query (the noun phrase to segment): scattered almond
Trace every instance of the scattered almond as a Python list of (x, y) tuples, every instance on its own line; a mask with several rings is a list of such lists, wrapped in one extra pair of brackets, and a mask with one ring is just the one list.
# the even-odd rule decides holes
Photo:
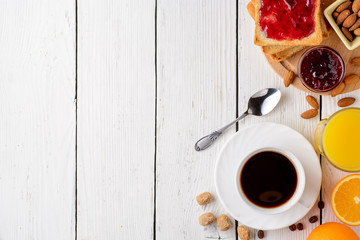
[(292, 84), (295, 78), (295, 73), (292, 71), (288, 71), (284, 78), (284, 83), (285, 87), (289, 87), (290, 85), (291, 84)]
[(360, 57), (356, 57), (351, 60), (351, 64), (353, 64), (355, 66), (360, 66)]
[(199, 205), (205, 205), (211, 202), (213, 198), (211, 194), (209, 192), (205, 192), (201, 194), (197, 196), (196, 195), (196, 199)]
[(360, 28), (356, 28), (358, 29), (354, 30), (354, 34), (357, 36), (360, 36)]
[(345, 88), (345, 84), (346, 83), (342, 82), (333, 90), (332, 89), (331, 96), (334, 97), (342, 93)]
[(350, 10), (345, 10), (341, 12), (337, 18), (336, 23), (338, 24), (336, 25), (341, 25), (344, 21), (350, 14), (351, 13)]
[(349, 8), (352, 3), (351, 1), (347, 1), (345, 2), (344, 2), (341, 4), (336, 8), (336, 12), (340, 13), (341, 12), (344, 10)]
[(319, 109), (319, 105), (316, 99), (312, 96), (308, 95), (307, 97), (306, 95), (306, 100), (310, 106), (311, 106), (316, 109)]
[(353, 37), (351, 33), (346, 28), (342, 27), (342, 31), (345, 36), (348, 40), (353, 41)]
[(199, 218), (199, 224), (203, 226), (206, 226), (210, 224), (215, 221), (215, 216), (211, 213), (210, 212), (202, 214)]
[(354, 0), (352, 5), (352, 9), (354, 13), (357, 13), (360, 9), (360, 0)]
[(339, 15), (339, 13), (335, 11), (334, 13), (333, 11), (333, 17), (336, 19)]
[(360, 79), (360, 77), (359, 76), (355, 74), (350, 74), (352, 75), (349, 75), (344, 78), (344, 82), (346, 85), (353, 84), (359, 81)]
[(301, 116), (304, 119), (309, 119), (313, 118), (318, 115), (318, 110), (316, 109), (312, 109), (308, 110), (302, 113)]
[(250, 231), (247, 227), (243, 226), (238, 226), (237, 230), (239, 238), (242, 240), (250, 240)]
[(217, 219), (217, 225), (221, 231), (227, 231), (231, 226), (231, 224), (229, 218), (226, 214), (224, 214), (220, 215)]
[(351, 97), (345, 97), (347, 98), (340, 99), (337, 104), (338, 106), (343, 108), (344, 107), (350, 106), (351, 105), (355, 102), (355, 98)]
[(360, 19), (357, 19), (356, 21), (349, 29), (350, 32), (355, 30), (356, 29), (360, 27)]
[(343, 27), (348, 28), (349, 28), (356, 22), (357, 18), (357, 14), (355, 13), (354, 13), (350, 15), (344, 20), (343, 25)]
[(356, 14), (358, 14), (358, 17), (360, 17), (360, 11)]

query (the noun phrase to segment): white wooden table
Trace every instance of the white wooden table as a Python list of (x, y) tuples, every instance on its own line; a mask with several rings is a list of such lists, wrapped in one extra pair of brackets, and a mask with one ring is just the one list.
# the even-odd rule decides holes
[[(193, 145), (197, 139), (230, 121), (245, 109), (248, 97), (257, 90), (267, 87), (281, 88), (283, 100), (276, 110), (266, 117), (249, 117), (239, 123), (239, 129), (252, 123), (270, 121), (285, 124), (300, 132), (312, 141), (314, 128), (321, 117), (326, 117), (337, 110), (336, 101), (340, 98), (318, 97), (321, 104), (321, 116), (311, 120), (303, 120), (298, 116), (309, 107), (305, 101), (306, 94), (292, 87), (284, 88), (281, 79), (270, 69), (259, 49), (252, 44), (253, 23), (246, 11), (246, 0), (36, 0), (30, 1), (2, 0), (0, 11), (0, 209), (0, 239), (52, 240), (179, 239), (236, 239), (235, 225), (240, 224), (232, 220), (234, 226), (226, 232), (218, 231), (215, 224), (205, 228), (198, 225), (198, 216), (208, 210), (218, 215), (225, 212), (216, 195), (213, 178), (213, 169), (217, 154), (224, 143), (238, 129), (234, 126), (210, 149), (200, 153), (193, 151)], [(294, 239), (305, 240), (312, 229), (319, 223), (309, 225), (308, 216), (315, 215), (321, 217), (322, 222), (337, 221), (331, 210), (329, 196), (333, 186), (345, 174), (335, 169), (323, 160), (323, 185), (321, 195), (327, 205), (322, 213), (316, 206), (302, 221), (306, 229), (294, 233), (286, 229), (266, 232), (266, 239), (283, 240)], [(214, 202), (204, 207), (197, 206), (195, 195), (208, 190), (215, 195)], [(358, 97), (359, 91), (346, 95)], [(251, 235), (257, 240), (255, 229)]]

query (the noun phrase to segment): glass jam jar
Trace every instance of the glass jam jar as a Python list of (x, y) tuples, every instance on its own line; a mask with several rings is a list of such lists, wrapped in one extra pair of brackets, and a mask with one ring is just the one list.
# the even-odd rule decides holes
[(345, 73), (345, 65), (343, 59), (340, 54), (333, 49), (329, 47), (325, 46), (316, 46), (309, 49), (303, 53), (298, 63), (298, 74), (301, 81), (304, 86), (308, 89), (313, 92), (320, 93), (325, 93), (330, 91), (336, 88), (343, 80)]

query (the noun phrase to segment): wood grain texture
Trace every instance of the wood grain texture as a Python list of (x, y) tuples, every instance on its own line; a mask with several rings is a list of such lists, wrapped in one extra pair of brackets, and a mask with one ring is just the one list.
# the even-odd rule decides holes
[(1, 55), (0, 60), (0, 157), (1, 161), (0, 174), (0, 226), (0, 239), (35, 239), (39, 240), (58, 239), (74, 239), (75, 213), (75, 105), (74, 101), (75, 89), (75, 2), (66, 0), (61, 2), (40, 0), (28, 1), (11, 1), (1, 1), (0, 46)]
[(135, 1), (131, 0), (120, 1), (114, 0), (78, 0), (78, 7), (78, 192), (78, 216), (78, 240), (153, 239), (154, 168), (155, 138), (155, 10), (154, 1), (142, 0)]
[[(267, 63), (260, 49), (253, 44), (254, 22), (249, 16), (246, 9), (247, 1), (239, 1), (239, 69), (239, 114), (247, 109), (247, 101), (250, 96), (257, 91), (267, 87), (275, 87), (280, 89), (282, 93), (282, 98), (275, 110), (268, 115), (262, 117), (250, 116), (239, 123), (240, 129), (251, 124), (261, 122), (275, 122), (287, 125), (301, 133), (309, 140), (313, 143), (313, 133), (320, 116), (309, 120), (302, 119), (300, 116), (302, 112), (311, 108), (306, 101), (305, 98), (308, 94), (292, 86), (285, 88), (282, 79), (275, 74)], [(264, 239), (273, 240), (305, 240), (309, 234), (319, 223), (311, 224), (308, 222), (308, 218), (313, 215), (319, 216), (320, 212), (315, 205), (314, 208), (301, 221), (304, 225), (304, 231), (291, 232), (288, 228), (272, 231), (266, 231)], [(257, 239), (255, 230), (252, 230), (253, 238)], [(314, 97), (319, 101), (319, 96)]]
[[(331, 208), (330, 197), (332, 191), (337, 182), (344, 177), (351, 174), (339, 170), (334, 167), (323, 157), (322, 164), (323, 176), (322, 197), (325, 203), (325, 207), (323, 213), (323, 222), (340, 222), (336, 217), (333, 212)], [(322, 98), (322, 118), (328, 118), (334, 113), (342, 108), (338, 107), (337, 104), (338, 100), (347, 97), (352, 97), (356, 98), (356, 102), (349, 107), (360, 107), (360, 90), (358, 90), (353, 92), (339, 95), (333, 98), (328, 96)], [(360, 227), (352, 227), (359, 236), (360, 236)]]
[[(197, 140), (234, 119), (236, 110), (236, 2), (219, 0), (179, 1), (158, 0), (158, 38), (158, 62), (157, 66), (158, 76), (157, 158), (156, 207), (156, 236), (158, 240), (173, 239), (199, 239), (214, 238), (235, 239), (234, 220), (232, 228), (225, 232), (219, 231), (215, 222), (207, 227), (199, 226), (198, 217), (205, 212), (213, 212), (216, 217), (225, 212), (220, 203), (215, 191), (214, 180), (214, 167), (217, 155), (227, 138), (235, 132), (234, 126), (210, 148), (202, 152), (194, 151), (194, 145)], [(214, 200), (210, 205), (199, 206), (195, 199), (196, 195), (209, 190), (214, 196)]]

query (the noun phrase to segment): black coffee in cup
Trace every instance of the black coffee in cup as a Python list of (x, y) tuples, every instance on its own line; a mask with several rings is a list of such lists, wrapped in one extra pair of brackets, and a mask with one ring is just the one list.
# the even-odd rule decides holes
[(266, 208), (272, 208), (277, 207), (287, 202), (293, 195), (297, 186), (297, 175), (295, 167), (287, 157), (277, 152), (271, 151), (262, 151), (250, 157), (243, 167), (240, 176), (240, 185), (244, 194), (249, 201), (258, 206)]

